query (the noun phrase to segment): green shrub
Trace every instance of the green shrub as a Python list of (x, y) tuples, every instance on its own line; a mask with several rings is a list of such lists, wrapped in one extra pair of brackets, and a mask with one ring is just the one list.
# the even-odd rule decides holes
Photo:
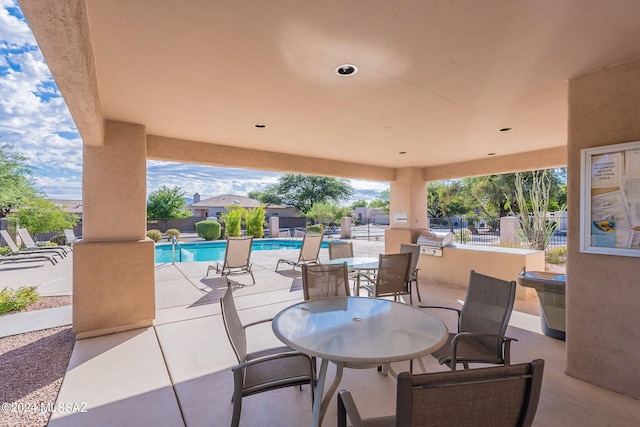
[(252, 236), (256, 238), (260, 238), (264, 237), (264, 223), (266, 216), (266, 212), (263, 205), (260, 205), (259, 207), (246, 210), (245, 216), (246, 228), (246, 232), (247, 236)]
[(316, 225), (311, 225), (307, 226), (307, 229), (306, 229), (308, 233), (319, 234), (323, 232), (322, 224), (318, 224)]
[(554, 264), (562, 264), (566, 263), (567, 250), (566, 246), (561, 246), (559, 247), (554, 247), (547, 250), (545, 254), (545, 259), (547, 263)]
[(206, 240), (214, 240), (220, 238), (221, 226), (217, 221), (212, 221), (206, 220), (195, 223), (197, 236), (204, 238)]
[(56, 235), (50, 239), (50, 241), (52, 244), (61, 246), (66, 244), (66, 239), (64, 235)]
[(168, 229), (165, 233), (167, 237), (167, 241), (171, 241), (174, 236), (177, 239), (179, 239), (180, 235), (180, 231), (176, 229)]
[(12, 252), (11, 249), (7, 246), (3, 247), (0, 247), (0, 256), (1, 256), (13, 253)]
[(6, 287), (0, 291), (0, 314), (6, 313), (8, 312), (21, 310), (31, 303), (37, 300), (38, 295), (34, 287), (21, 287), (17, 289), (13, 289)]
[(225, 222), (225, 228), (227, 237), (237, 237), (241, 236), (241, 224), (242, 220), (245, 215), (245, 209), (243, 208), (232, 205), (226, 207), (228, 211), (227, 213), (223, 215), (223, 219)]
[(146, 234), (146, 236), (156, 242), (160, 241), (162, 238), (162, 233), (158, 230), (152, 229), (154, 230), (148, 230)]

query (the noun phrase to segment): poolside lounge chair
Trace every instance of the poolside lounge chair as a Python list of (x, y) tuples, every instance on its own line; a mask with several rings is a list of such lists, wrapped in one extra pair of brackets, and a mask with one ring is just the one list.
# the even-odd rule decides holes
[(283, 259), (278, 260), (275, 271), (277, 271), (280, 263), (285, 263), (290, 265), (295, 268), (304, 264), (318, 264), (319, 260), (318, 257), (323, 236), (322, 234), (305, 234), (303, 238), (301, 249), (297, 260)]
[(253, 284), (255, 284), (255, 279), (251, 270), (250, 256), (252, 247), (253, 237), (228, 237), (224, 260), (222, 264), (208, 265), (206, 278), (210, 271), (214, 270), (223, 276), (227, 276), (245, 274), (250, 274), (252, 279)]
[[(13, 256), (36, 255), (41, 255), (40, 258), (45, 258), (52, 261), (53, 264), (57, 263), (57, 261), (54, 257), (56, 256), (63, 257), (67, 254), (63, 254), (46, 250), (23, 248), (19, 248), (10, 235), (7, 230), (0, 230), (0, 234), (5, 242), (12, 252)], [(9, 258), (4, 257), (5, 261)]]
[(73, 229), (63, 229), (64, 232), (67, 245), (72, 245), (82, 240), (82, 238), (76, 236)]
[[(16, 231), (22, 240), (24, 245), (27, 249), (49, 251), (59, 253), (66, 257), (67, 252), (67, 248), (58, 245), (52, 246), (38, 246), (35, 241), (31, 236), (27, 229), (17, 227)], [(71, 250), (69, 247), (69, 251)]]

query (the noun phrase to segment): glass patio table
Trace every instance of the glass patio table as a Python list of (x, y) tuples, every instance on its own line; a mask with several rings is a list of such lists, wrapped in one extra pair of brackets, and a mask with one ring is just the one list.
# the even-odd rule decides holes
[[(335, 297), (301, 302), (283, 310), (273, 318), (272, 327), (275, 334), (281, 341), (292, 348), (322, 359), (315, 391), (312, 423), (314, 427), (320, 426), (327, 408), (341, 380), (344, 367), (355, 368), (371, 368), (396, 362), (416, 359), (431, 353), (445, 344), (448, 336), (448, 329), (440, 319), (431, 313), (413, 306), (384, 299), (356, 297)], [(323, 395), (329, 360), (336, 365), (336, 375), (327, 392)]]
[[(346, 261), (348, 270), (369, 271), (373, 271), (378, 269), (379, 265), (379, 257), (350, 257), (348, 258), (339, 258), (328, 261), (327, 264), (342, 264)], [(361, 273), (357, 274), (354, 286), (354, 295), (359, 296), (360, 281)]]

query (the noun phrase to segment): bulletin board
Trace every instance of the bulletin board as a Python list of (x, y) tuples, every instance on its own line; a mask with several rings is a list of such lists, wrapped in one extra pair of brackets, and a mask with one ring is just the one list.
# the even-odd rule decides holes
[(581, 252), (611, 255), (640, 257), (640, 141), (636, 141), (581, 150), (581, 227), (580, 248)]

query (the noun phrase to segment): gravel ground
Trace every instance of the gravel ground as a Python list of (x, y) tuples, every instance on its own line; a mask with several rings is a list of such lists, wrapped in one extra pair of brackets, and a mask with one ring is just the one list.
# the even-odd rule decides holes
[[(61, 327), (0, 338), (0, 426), (24, 426), (35, 427), (46, 426), (63, 380), (75, 342), (75, 337), (70, 326)], [(71, 304), (71, 296), (63, 297), (43, 297), (22, 311), (29, 311)]]

